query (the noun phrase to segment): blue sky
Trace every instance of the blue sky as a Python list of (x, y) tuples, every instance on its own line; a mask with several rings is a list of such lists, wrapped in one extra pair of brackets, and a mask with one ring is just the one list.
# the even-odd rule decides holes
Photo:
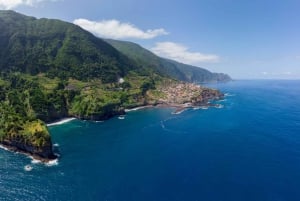
[(0, 9), (12, 9), (22, 13), (40, 18), (43, 17), (61, 19), (77, 24), (101, 37), (132, 41), (137, 43), (161, 56), (171, 58), (183, 62), (203, 67), (215, 72), (226, 72), (236, 79), (247, 79), (260, 78), (269, 79), (273, 78), (290, 79), (300, 79), (300, 0), (293, 0), (217, 0), (163, 0), (154, 0), (150, 1), (140, 0), (87, 0), (83, 1), (61, 0), (0, 0)]

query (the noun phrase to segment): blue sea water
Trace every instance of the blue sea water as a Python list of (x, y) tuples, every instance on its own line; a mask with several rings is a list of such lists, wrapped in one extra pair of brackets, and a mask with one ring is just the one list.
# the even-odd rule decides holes
[[(147, 109), (130, 112), (122, 119), (114, 118), (104, 122), (73, 121), (63, 125), (50, 127), (54, 143), (60, 144), (56, 149), (61, 156), (57, 165), (49, 167), (41, 164), (31, 164), (31, 159), (22, 155), (0, 150), (0, 200), (64, 200), (87, 201), (91, 200), (116, 201), (252, 201), (300, 201), (300, 81), (283, 81), (275, 80), (263, 81), (238, 81), (222, 84), (208, 85), (217, 88), (227, 94), (225, 100), (219, 102), (224, 108), (212, 108), (195, 110), (191, 109), (177, 115), (172, 114), (173, 109)], [(34, 168), (30, 171), (25, 171), (24, 166), (29, 164)]]

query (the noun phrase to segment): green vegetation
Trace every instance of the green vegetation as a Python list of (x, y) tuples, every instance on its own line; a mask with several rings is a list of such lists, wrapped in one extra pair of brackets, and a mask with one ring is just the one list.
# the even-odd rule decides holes
[(213, 73), (205, 69), (199, 67), (183, 64), (172, 60), (161, 58), (157, 56), (151, 52), (143, 48), (137, 44), (130, 42), (107, 39), (105, 41), (130, 58), (135, 62), (137, 66), (142, 66), (142, 67), (151, 69), (155, 72), (171, 78), (183, 81), (190, 82), (202, 83), (207, 82), (220, 82), (229, 81), (232, 79), (228, 75), (221, 73)]
[(0, 85), (1, 91), (0, 95), (3, 105), (9, 107), (16, 114), (20, 115), (24, 119), (29, 120), (40, 119), (46, 122), (50, 122), (68, 116), (74, 116), (85, 119), (95, 118), (95, 114), (99, 118), (105, 118), (104, 116), (113, 111), (118, 112), (126, 108), (144, 104), (144, 100), (147, 91), (155, 88), (164, 78), (154, 74), (151, 77), (147, 76), (142, 76), (135, 73), (131, 73), (124, 77), (124, 82), (104, 83), (100, 80), (96, 79), (89, 81), (82, 81), (71, 78), (63, 80), (58, 78), (52, 79), (48, 78), (44, 73), (37, 76), (19, 73), (10, 73), (0, 78)]
[(50, 136), (45, 125), (42, 121), (38, 120), (33, 120), (29, 118), (25, 118), (18, 113), (16, 111), (14, 108), (6, 103), (0, 103), (0, 110), (1, 114), (0, 121), (1, 126), (0, 129), (0, 142), (5, 142), (3, 143), (7, 145), (16, 144), (23, 144), (26, 146), (35, 147), (38, 149), (42, 148), (47, 145), (50, 139)]
[(1, 97), (0, 111), (1, 115), (0, 120), (0, 143), (13, 146), (22, 144), (40, 150), (46, 145), (49, 146), (51, 139), (44, 122), (50, 122), (64, 117), (73, 116), (83, 119), (101, 120), (109, 118), (117, 114), (123, 114), (125, 108), (129, 108), (144, 105), (147, 90), (155, 89), (156, 85), (160, 83), (160, 76), (152, 75), (155, 77), (142, 76), (135, 73), (131, 73), (124, 77), (125, 82), (104, 83), (98, 79), (87, 81), (78, 80), (71, 78), (63, 80), (59, 78), (51, 79), (44, 74), (40, 74), (36, 76), (20, 73), (9, 73), (7, 74), (2, 74), (0, 80), (0, 99)]
[(73, 78), (86, 81), (96, 78), (100, 79), (106, 83), (117, 81), (118, 77), (123, 77), (129, 71), (137, 68), (130, 60), (104, 41), (95, 37), (88, 32), (73, 24), (57, 20), (43, 19), (37, 19), (32, 17), (28, 17), (11, 11), (0, 11), (0, 22), (1, 32), (0, 43), (1, 47), (0, 52), (0, 68), (2, 72), (6, 72), (17, 71), (34, 75), (41, 73), (45, 73), (50, 78), (58, 77), (62, 79)]
[(199, 79), (199, 72), (192, 67), (184, 71), (185, 65), (163, 59), (134, 44), (117, 41), (105, 41), (94, 36), (90, 33), (73, 24), (58, 20), (38, 19), (20, 14), (13, 11), (0, 11), (0, 71), (0, 143), (45, 158), (53, 158), (51, 139), (44, 122), (51, 122), (66, 117), (72, 116), (82, 119), (103, 120), (118, 114), (123, 114), (125, 108), (130, 108), (151, 103), (155, 104), (160, 98), (165, 98), (165, 94), (160, 91), (156, 90), (167, 83), (173, 83), (177, 79), (185, 81), (204, 81), (207, 77)]
[(78, 80), (71, 78), (64, 80), (58, 78), (52, 79), (48, 78), (45, 74), (40, 74), (36, 76), (20, 73), (11, 73), (3, 75), (0, 79), (1, 96), (0, 113), (0, 143), (5, 145), (17, 147), (21, 150), (25, 150), (31, 153), (36, 153), (40, 156), (49, 156), (44, 154), (45, 147), (51, 148), (51, 139), (44, 122), (50, 122), (64, 117), (73, 116), (83, 119), (100, 120), (106, 119), (118, 114), (123, 114), (125, 108), (129, 108), (144, 105), (147, 91), (155, 88), (156, 84), (159, 84), (159, 78), (143, 76), (133, 73), (125, 77), (123, 83), (113, 82), (115, 83), (102, 83), (102, 81), (97, 79), (89, 81)]

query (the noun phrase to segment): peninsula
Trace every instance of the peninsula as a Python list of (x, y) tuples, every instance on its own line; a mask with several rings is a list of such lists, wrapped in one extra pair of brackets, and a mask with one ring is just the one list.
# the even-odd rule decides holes
[[(149, 55), (141, 60), (136, 60), (126, 53), (119, 50), (107, 42), (94, 36), (90, 33), (73, 24), (58, 20), (44, 19), (38, 19), (20, 14), (13, 11), (0, 11), (0, 27), (2, 31), (0, 39), (1, 48), (0, 53), (0, 144), (14, 151), (23, 152), (43, 161), (48, 161), (56, 158), (52, 148), (52, 142), (46, 124), (68, 117), (90, 120), (104, 120), (120, 114), (125, 114), (126, 109), (149, 105), (162, 105), (176, 107), (194, 106), (207, 104), (209, 100), (222, 98), (223, 94), (217, 90), (205, 88), (186, 82), (221, 81), (226, 81), (230, 79), (229, 75), (200, 71), (188, 65), (183, 68), (181, 64), (175, 63), (171, 64), (164, 60), (155, 63), (157, 58)], [(189, 77), (192, 72), (193, 78)]]

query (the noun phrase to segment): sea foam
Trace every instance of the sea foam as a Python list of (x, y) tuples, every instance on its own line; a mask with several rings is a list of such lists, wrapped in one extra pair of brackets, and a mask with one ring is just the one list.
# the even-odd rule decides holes
[(218, 104), (214, 107), (219, 109), (224, 108), (224, 105), (220, 104)]
[[(36, 159), (31, 156), (27, 156), (31, 159), (31, 164), (43, 164), (49, 167), (51, 166), (55, 166), (59, 164), (58, 159), (54, 159), (47, 162), (45, 162), (45, 163), (40, 160)], [(55, 155), (57, 155), (56, 153)]]
[(39, 160), (33, 158), (33, 157), (29, 157), (32, 159), (31, 162), (33, 164), (40, 164), (42, 162)]
[(141, 107), (137, 107), (130, 109), (125, 109), (125, 112), (129, 112), (138, 110), (143, 109), (149, 107), (147, 106), (139, 106)]
[(48, 127), (52, 126), (59, 125), (67, 123), (76, 119), (77, 118), (65, 118), (67, 119), (63, 119), (60, 121), (48, 124), (47, 125)]
[(51, 166), (55, 166), (59, 164), (58, 159), (53, 159), (55, 160), (51, 160), (45, 163), (46, 166), (50, 167)]
[(177, 115), (182, 113), (188, 109), (180, 109), (180, 110), (172, 112), (171, 114)]
[(59, 147), (59, 145), (60, 144), (57, 143), (53, 144), (53, 147)]
[(227, 97), (235, 96), (235, 94), (225, 93), (224, 96)]
[(0, 148), (4, 150), (9, 151), (9, 149), (1, 145), (0, 144)]

